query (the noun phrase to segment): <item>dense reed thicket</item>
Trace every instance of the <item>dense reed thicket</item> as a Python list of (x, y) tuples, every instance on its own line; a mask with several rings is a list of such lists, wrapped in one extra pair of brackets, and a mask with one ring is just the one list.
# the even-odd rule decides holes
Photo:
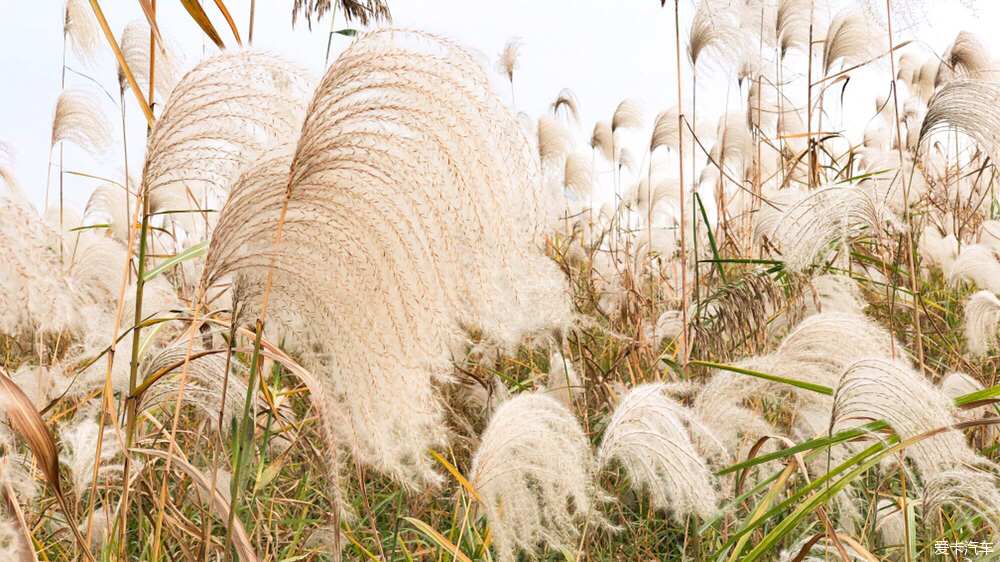
[[(8, 166), (0, 166), (0, 396), (5, 422), (0, 427), (0, 558), (21, 560), (297, 560), (317, 558), (391, 560), (932, 560), (961, 546), (966, 557), (1000, 550), (1000, 485), (997, 460), (997, 352), (1000, 346), (1000, 229), (994, 156), (1000, 155), (1000, 67), (978, 37), (962, 32), (943, 54), (927, 54), (891, 32), (893, 19), (913, 18), (915, 4), (786, 0), (701, 0), (675, 57), (694, 71), (660, 112), (629, 99), (593, 126), (579, 123), (579, 102), (571, 90), (558, 91), (548, 115), (514, 115), (494, 92), (483, 58), (442, 36), (387, 27), (362, 34), (317, 78), (287, 60), (249, 48), (225, 50), (189, 67), (143, 20), (127, 26), (115, 46), (122, 102), (139, 92), (151, 118), (143, 169), (96, 187), (81, 217), (60, 202), (35, 210)], [(68, 142), (107, 160), (116, 128), (92, 91), (67, 86), (53, 112), (52, 155)], [(97, 70), (104, 47), (99, 10), (68, 0), (63, 31), (73, 56)], [(719, 115), (697, 103), (698, 82), (729, 80), (745, 103)], [(846, 115), (843, 92), (853, 78), (876, 87), (869, 115)], [(371, 24), (389, 17), (382, 1), (342, 2), (347, 16)], [(515, 93), (520, 42), (510, 41), (495, 69)], [(294, 14), (321, 18), (331, 2), (295, 1)]]

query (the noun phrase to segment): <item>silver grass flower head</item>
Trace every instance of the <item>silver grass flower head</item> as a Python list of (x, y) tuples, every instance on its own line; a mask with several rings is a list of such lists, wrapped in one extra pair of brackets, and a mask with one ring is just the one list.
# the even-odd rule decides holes
[(535, 394), (519, 394), (500, 406), (487, 426), (473, 460), (469, 481), (482, 499), (499, 560), (506, 562), (516, 560), (520, 550), (537, 557), (541, 544), (551, 548), (575, 548), (584, 521), (588, 519), (595, 498), (593, 461), (589, 443), (572, 413), (552, 397)]
[(601, 120), (597, 122), (594, 127), (589, 144), (592, 148), (596, 150), (609, 162), (613, 162), (613, 153), (614, 145), (612, 128), (610, 122)]
[(659, 113), (655, 118), (653, 132), (650, 144), (650, 149), (654, 150), (659, 147), (663, 146), (669, 149), (676, 150), (680, 147), (680, 126), (677, 108), (675, 107)]
[(950, 277), (955, 261), (959, 254), (959, 246), (957, 238), (952, 234), (942, 236), (937, 227), (928, 224), (921, 235), (918, 247), (924, 263), (932, 264), (940, 268), (946, 277)]
[(60, 429), (60, 442), (62, 446), (61, 462), (68, 468), (74, 491), (79, 498), (89, 491), (91, 482), (94, 476), (95, 465), (99, 465), (97, 474), (100, 482), (120, 477), (124, 468), (123, 464), (114, 462), (121, 452), (121, 447), (112, 428), (104, 428), (103, 442), (100, 451), (100, 458), (97, 457), (99, 435), (102, 430), (97, 422), (88, 415)]
[[(970, 518), (977, 517), (992, 530), (994, 536), (1000, 532), (1000, 496), (997, 478), (989, 472), (966, 467), (959, 467), (933, 476), (925, 480), (923, 499), (925, 506), (924, 515), (925, 521), (934, 521), (945, 507), (955, 508)], [(974, 530), (979, 531), (981, 527)]]
[(0, 232), (6, 242), (0, 246), (0, 284), (4, 289), (0, 294), (0, 333), (16, 337), (30, 332), (35, 335), (47, 333), (75, 332), (80, 326), (77, 311), (81, 301), (64, 278), (58, 251), (60, 235), (40, 218), (23, 197), (0, 197)]
[(778, 211), (766, 205), (756, 217), (755, 233), (757, 237), (766, 236), (781, 252), (786, 268), (792, 271), (803, 271), (820, 259), (826, 258), (831, 248), (837, 245), (848, 244), (862, 237), (871, 235), (881, 229), (893, 231), (903, 229), (899, 219), (887, 206), (871, 186), (859, 185), (835, 185), (807, 192), (789, 188), (782, 191), (771, 201), (782, 210)]
[(616, 132), (621, 129), (633, 129), (642, 127), (643, 112), (640, 104), (635, 99), (624, 99), (617, 107), (613, 115), (611, 126), (612, 133)]
[[(142, 92), (147, 93), (149, 89), (150, 47), (150, 25), (144, 20), (134, 20), (126, 26), (119, 41), (122, 54)], [(180, 69), (184, 59), (178, 49), (169, 42), (162, 43), (157, 40), (155, 54), (155, 73), (154, 95), (157, 100), (166, 99), (180, 78)], [(119, 81), (122, 88), (127, 88), (123, 71), (119, 67)]]
[(1000, 252), (1000, 221), (996, 220), (988, 220), (983, 222), (980, 228), (979, 239), (980, 244), (988, 246), (995, 252)]
[(572, 411), (573, 405), (573, 399), (583, 391), (583, 387), (570, 359), (558, 352), (554, 352), (550, 355), (549, 364), (549, 369), (544, 386), (546, 393), (560, 401), (563, 405)]
[(143, 183), (149, 191), (151, 210), (187, 210), (193, 208), (213, 208), (225, 201), (232, 183), (247, 163), (269, 147), (295, 138), (305, 114), (306, 98), (314, 82), (306, 71), (279, 57), (251, 51), (221, 53), (202, 61), (180, 79), (164, 105), (162, 113), (151, 132), (143, 172)]
[(705, 461), (692, 442), (685, 420), (692, 418), (694, 414), (665, 394), (662, 384), (651, 383), (638, 386), (629, 391), (617, 406), (605, 430), (597, 456), (598, 467), (604, 468), (613, 461), (621, 462), (635, 487), (648, 490), (654, 507), (667, 511), (676, 522), (684, 522), (689, 514), (708, 519), (718, 512), (719, 496), (714, 478)]
[(992, 291), (978, 291), (971, 296), (965, 306), (965, 331), (969, 353), (974, 358), (985, 358), (991, 350), (997, 349), (1000, 344), (1000, 301)]
[(348, 22), (356, 22), (363, 26), (367, 26), (371, 23), (391, 22), (391, 14), (388, 6), (384, 0), (294, 0), (292, 14), (292, 25), (295, 25), (300, 11), (305, 17), (310, 31), (313, 17), (318, 21), (331, 9), (332, 1), (336, 1), (336, 6), (342, 10)]
[(580, 120), (580, 112), (579, 103), (575, 94), (570, 88), (565, 88), (559, 92), (555, 101), (551, 104), (550, 109), (556, 117), (562, 116), (569, 122), (579, 124)]
[(952, 127), (970, 137), (995, 161), (1000, 155), (1000, 107), (993, 101), (1000, 98), (1000, 81), (971, 77), (958, 77), (942, 86), (930, 100), (919, 132), (919, 143), (925, 142), (934, 132)]
[[(277, 328), (296, 333), (295, 346), (319, 382), (313, 396), (331, 450), (349, 449), (359, 461), (390, 474), (411, 488), (422, 488), (442, 480), (426, 451), (447, 441), (437, 383), (450, 379), (453, 352), (466, 341), (464, 329), (478, 330), (485, 342), (504, 350), (567, 328), (571, 318), (567, 285), (559, 269), (540, 250), (542, 235), (551, 215), (551, 201), (542, 189), (537, 157), (521, 128), (489, 88), (489, 76), (474, 56), (445, 39), (416, 32), (387, 29), (368, 33), (345, 50), (327, 72), (310, 103), (298, 143), (273, 147), (250, 164), (238, 179), (222, 212), (207, 256), (203, 287), (231, 274), (246, 320), (260, 314), (265, 287), (270, 287), (267, 319)], [(281, 246), (274, 244), (280, 223)]]
[(851, 6), (843, 9), (835, 14), (829, 26), (823, 45), (823, 69), (828, 76), (836, 63), (841, 62), (846, 66), (865, 62), (881, 54), (885, 49), (880, 39), (882, 35), (871, 18), (855, 6)]
[(697, 67), (700, 60), (705, 56), (711, 58), (713, 62), (721, 66), (734, 66), (741, 60), (746, 43), (742, 40), (748, 37), (741, 27), (741, 20), (744, 12), (742, 3), (734, 3), (729, 0), (701, 0), (698, 5), (690, 28), (687, 55), (693, 67)]
[[(185, 377), (183, 401), (197, 407), (212, 428), (227, 431), (231, 426), (232, 419), (243, 406), (247, 395), (247, 385), (236, 372), (226, 373), (227, 360), (223, 354), (205, 352), (197, 346), (192, 349), (191, 357), (187, 353), (187, 338), (167, 346), (142, 365), (143, 382), (155, 375), (161, 377), (146, 390), (139, 405), (140, 411), (146, 411), (160, 405), (174, 406), (179, 395), (180, 380)], [(252, 413), (260, 410), (259, 400), (254, 396)]]
[(520, 48), (523, 44), (520, 38), (514, 37), (508, 39), (502, 51), (499, 55), (496, 65), (496, 70), (510, 81), (513, 81), (513, 77), (514, 71), (518, 69), (519, 65)]
[(566, 192), (579, 200), (589, 200), (593, 192), (595, 182), (591, 156), (586, 154), (574, 152), (567, 155), (565, 163), (563, 181)]
[(980, 288), (996, 293), (1000, 293), (1000, 263), (994, 250), (988, 246), (981, 244), (974, 244), (963, 247), (952, 265), (949, 277), (949, 282), (952, 286), (956, 286), (963, 281), (971, 282)]
[[(834, 432), (861, 425), (870, 421), (884, 419), (902, 440), (952, 426), (956, 421), (953, 402), (924, 377), (916, 372), (908, 365), (898, 360), (872, 358), (858, 361), (845, 370), (836, 388), (831, 428)], [(925, 481), (939, 477), (948, 471), (963, 467), (988, 466), (989, 462), (968, 446), (963, 433), (955, 429), (948, 429), (931, 437), (911, 444), (903, 451), (911, 459)]]
[(104, 184), (94, 189), (85, 207), (84, 216), (85, 221), (92, 221), (96, 224), (108, 224), (112, 238), (123, 244), (127, 242), (131, 218), (131, 210), (128, 208), (125, 187), (115, 184)]
[(961, 31), (953, 42), (944, 53), (935, 78), (935, 85), (940, 86), (960, 76), (967, 75), (971, 77), (977, 77), (988, 78), (988, 72), (996, 70), (992, 55), (989, 49), (979, 37), (967, 31)]
[(64, 36), (77, 59), (88, 67), (94, 63), (101, 53), (103, 34), (92, 9), (86, 0), (67, 0), (64, 6)]
[(571, 149), (573, 141), (569, 131), (560, 124), (553, 116), (544, 115), (538, 119), (537, 132), (539, 157), (543, 165), (549, 161), (564, 158)]
[(111, 131), (108, 120), (101, 107), (100, 98), (91, 91), (82, 87), (75, 87), (64, 90), (58, 99), (52, 124), (51, 145), (61, 141), (70, 141), (94, 156), (103, 157), (111, 146)]

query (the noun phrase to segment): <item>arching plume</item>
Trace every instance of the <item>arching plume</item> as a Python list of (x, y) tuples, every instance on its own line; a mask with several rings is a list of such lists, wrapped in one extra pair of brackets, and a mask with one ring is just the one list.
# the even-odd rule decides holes
[[(264, 294), (269, 289), (267, 320), (295, 329), (295, 344), (322, 385), (314, 399), (329, 437), (364, 461), (412, 486), (424, 486), (440, 479), (426, 450), (446, 440), (436, 382), (448, 377), (453, 350), (461, 353), (464, 329), (477, 329), (487, 344), (510, 350), (524, 341), (562, 331), (570, 320), (565, 282), (555, 265), (538, 250), (551, 204), (541, 188), (537, 161), (520, 126), (489, 89), (489, 77), (473, 56), (445, 39), (415, 32), (382, 29), (360, 38), (331, 65), (311, 102), (297, 147), (278, 146), (250, 165), (236, 184), (223, 211), (207, 257), (204, 287), (232, 273), (244, 320), (259, 314)], [(280, 246), (274, 243), (281, 224)]]
[(572, 148), (572, 138), (568, 131), (553, 117), (548, 115), (544, 115), (538, 119), (537, 136), (538, 134), (538, 149), (540, 158), (543, 164), (547, 161), (564, 157)]
[(930, 101), (920, 131), (919, 139), (921, 143), (932, 133), (949, 127), (954, 127), (977, 142), (986, 153), (995, 161), (1000, 155), (1000, 107), (993, 101), (1000, 98), (1000, 82), (975, 78), (960, 77), (951, 81), (939, 89)]
[(594, 185), (594, 175), (592, 165), (592, 158), (586, 154), (578, 153), (572, 153), (567, 156), (564, 171), (564, 187), (568, 193), (581, 200), (586, 200), (591, 196)]
[(598, 121), (594, 127), (589, 144), (593, 148), (599, 152), (607, 161), (611, 162), (615, 159), (612, 153), (614, 144), (613, 140), (613, 134), (611, 124), (607, 121)]
[[(150, 27), (145, 20), (134, 20), (125, 27), (119, 42), (123, 56), (142, 92), (148, 92), (149, 84), (150, 50)], [(155, 60), (155, 82), (154, 95), (158, 100), (166, 99), (179, 79), (180, 66), (183, 60), (179, 52), (169, 43), (157, 42)], [(119, 81), (123, 89), (128, 88), (123, 71), (119, 67)]]
[(973, 78), (990, 78), (982, 73), (994, 70), (993, 58), (988, 47), (975, 35), (966, 31), (961, 31), (950, 47), (945, 51), (935, 79), (935, 85), (940, 85), (948, 82), (960, 76), (966, 75)]
[(564, 115), (567, 121), (579, 124), (580, 120), (580, 116), (579, 103), (573, 91), (568, 88), (564, 88), (559, 93), (555, 101), (551, 104), (550, 108), (553, 114), (557, 116)]
[(1000, 301), (991, 291), (978, 291), (970, 297), (965, 307), (965, 330), (969, 352), (975, 357), (980, 358), (986, 356), (991, 349), (996, 349), (1000, 343)]
[(836, 63), (841, 62), (847, 65), (863, 63), (877, 56), (885, 50), (879, 39), (882, 35), (871, 19), (861, 10), (855, 7), (848, 7), (837, 13), (833, 18), (829, 26), (823, 45), (823, 70), (828, 76)]
[(313, 82), (305, 71), (278, 57), (250, 51), (226, 53), (207, 59), (186, 74), (174, 88), (150, 136), (143, 174), (143, 182), (150, 195), (151, 210), (189, 210), (195, 208), (213, 208), (225, 200), (232, 183), (246, 164), (268, 147), (282, 141), (295, 138), (304, 117), (306, 98)]
[(846, 185), (826, 187), (810, 192), (789, 189), (779, 192), (780, 196), (771, 199), (782, 210), (778, 211), (766, 206), (757, 215), (755, 229), (758, 237), (765, 236), (781, 251), (786, 267), (793, 271), (801, 271), (813, 264), (817, 258), (821, 257), (836, 244), (849, 243), (862, 236), (873, 235), (888, 224), (898, 228), (893, 215), (886, 207), (871, 187)]
[[(621, 462), (635, 486), (648, 489), (654, 507), (669, 511), (677, 522), (683, 523), (691, 513), (707, 519), (717, 512), (720, 499), (712, 475), (691, 439), (688, 426), (693, 421), (694, 414), (678, 403), (667, 397), (662, 384), (644, 384), (629, 391), (617, 406), (605, 431), (597, 457), (598, 467), (604, 468), (613, 460)], [(709, 431), (698, 423), (697, 429), (708, 435)], [(725, 451), (721, 443), (717, 442), (719, 449)]]
[(67, 0), (64, 6), (64, 25), (63, 32), (76, 58), (84, 64), (89, 66), (100, 56), (103, 39), (103, 35), (92, 9), (86, 0)]
[(111, 146), (111, 133), (107, 118), (102, 111), (99, 98), (91, 91), (81, 88), (72, 88), (63, 91), (58, 99), (52, 125), (51, 145), (55, 145), (58, 141), (70, 141), (94, 156), (102, 157)]
[(575, 548), (583, 521), (588, 518), (595, 495), (593, 480), (593, 459), (587, 439), (571, 412), (550, 396), (534, 394), (519, 394), (498, 408), (486, 430), (473, 460), (469, 481), (482, 498), (500, 561), (516, 561), (518, 551), (523, 550), (530, 555), (537, 555), (542, 545), (552, 548)]

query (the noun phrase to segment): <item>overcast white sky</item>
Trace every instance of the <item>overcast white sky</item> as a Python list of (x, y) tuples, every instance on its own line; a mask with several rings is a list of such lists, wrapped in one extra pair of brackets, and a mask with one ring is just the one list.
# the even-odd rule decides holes
[[(574, 90), (582, 106), (581, 138), (588, 134), (596, 120), (609, 118), (619, 102), (628, 96), (644, 104), (649, 122), (657, 112), (676, 104), (672, 2), (662, 9), (658, 0), (508, 0), (503, 2), (472, 0), (388, 0), (395, 25), (441, 33), (496, 60), (508, 37), (520, 37), (523, 43), (514, 85), (517, 109), (539, 116), (564, 86)], [(52, 114), (59, 94), (63, 38), (61, 0), (5, 2), (0, 21), (0, 140), (13, 146), (16, 153), (15, 171), (25, 191), (38, 207), (44, 199)], [(323, 72), (330, 17), (308, 29), (303, 22), (291, 29), (291, 0), (257, 0), (254, 47), (276, 52), (304, 65), (318, 76)], [(1000, 1), (981, 1), (976, 18), (956, 0), (929, 1), (928, 21), (916, 35), (938, 53), (964, 28), (977, 33), (1000, 53), (996, 27), (1000, 22)], [(165, 34), (184, 50), (188, 68), (201, 57), (216, 52), (176, 0), (160, 0), (157, 17)], [(105, 162), (97, 162), (79, 150), (66, 148), (65, 169), (121, 177), (121, 141)], [(116, 65), (109, 50), (98, 64), (88, 69), (68, 55), (68, 66), (93, 78), (117, 97)], [(135, 0), (104, 0), (100, 1), (116, 35), (131, 20), (144, 17)], [(704, 79), (699, 90), (699, 116), (706, 106), (720, 114), (725, 103), (725, 87)], [(67, 198), (79, 211), (98, 181), (72, 176), (66, 182)], [(141, 119), (128, 124), (132, 166), (139, 167), (144, 131)], [(225, 1), (245, 39), (249, 17), (249, 0)], [(212, 2), (202, 2), (228, 45), (233, 39)], [(351, 39), (334, 35), (331, 60)], [(510, 88), (498, 74), (496, 81), (499, 94), (509, 102)], [(691, 21), (692, 0), (682, 0), (682, 20)], [(67, 85), (89, 84), (89, 79), (68, 72)], [(113, 121), (118, 119), (116, 107), (109, 100), (106, 108)], [(127, 113), (139, 117), (134, 101), (127, 98)], [(335, 27), (345, 27), (339, 17)]]

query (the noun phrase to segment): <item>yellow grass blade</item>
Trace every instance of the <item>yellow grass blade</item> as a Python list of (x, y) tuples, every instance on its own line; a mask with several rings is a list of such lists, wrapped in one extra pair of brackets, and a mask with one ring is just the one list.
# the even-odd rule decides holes
[(152, 110), (140, 89), (130, 69), (127, 64), (116, 40), (110, 28), (97, 0), (89, 0), (93, 11), (102, 29), (129, 84), (130, 88), (135, 96), (145, 116), (150, 127), (154, 124), (155, 118)]
[(225, 46), (221, 38), (198, 1), (199, 0), (181, 0), (181, 2), (192, 18), (201, 28), (205, 33), (220, 49), (224, 49)]

